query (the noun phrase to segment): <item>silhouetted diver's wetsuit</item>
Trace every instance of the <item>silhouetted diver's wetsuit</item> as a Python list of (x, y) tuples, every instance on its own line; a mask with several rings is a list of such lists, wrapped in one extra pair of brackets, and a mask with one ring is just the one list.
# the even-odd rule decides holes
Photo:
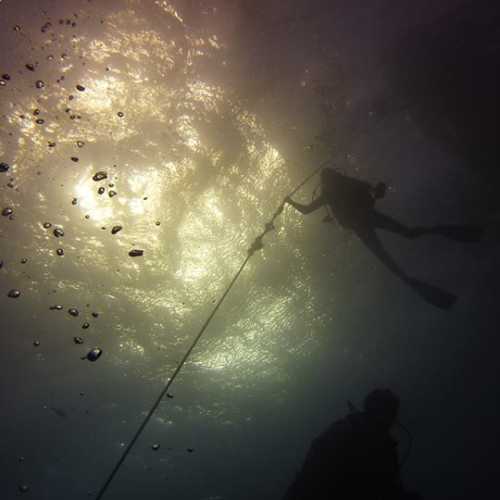
[(377, 198), (383, 197), (384, 190), (381, 183), (375, 187), (366, 182), (343, 175), (331, 169), (324, 169), (322, 173), (321, 195), (308, 205), (299, 204), (288, 197), (284, 200), (303, 214), (309, 214), (324, 205), (330, 206), (335, 218), (340, 225), (353, 231), (380, 260), (383, 264), (406, 283), (416, 290), (424, 299), (437, 306), (445, 309), (451, 307), (456, 300), (456, 296), (445, 291), (412, 278), (401, 268), (384, 248), (375, 230), (382, 229), (396, 233), (407, 238), (414, 238), (429, 234), (438, 234), (457, 241), (466, 242), (479, 241), (482, 234), (482, 228), (478, 226), (456, 226), (444, 225), (428, 227), (409, 227), (404, 225), (392, 218), (375, 210), (375, 203)]
[[(398, 409), (388, 397), (394, 398), (394, 402), (399, 406), (399, 399), (395, 399), (390, 391), (376, 389), (369, 394), (365, 401), (365, 411), (356, 411), (335, 422), (313, 441), (301, 468), (287, 490), (283, 500), (361, 500), (365, 499), (384, 500), (416, 500), (421, 498), (418, 493), (406, 491), (400, 479), (400, 467), (398, 457), (397, 443), (389, 432), (396, 420)], [(367, 408), (373, 401), (377, 405), (374, 409)], [(387, 403), (394, 406), (388, 408)]]
[(327, 430), (313, 441), (302, 468), (289, 488), (283, 500), (312, 500), (383, 498), (397, 498), (393, 493), (398, 487), (398, 460), (395, 443), (389, 435), (371, 430), (370, 422), (361, 415), (352, 415), (336, 422)]

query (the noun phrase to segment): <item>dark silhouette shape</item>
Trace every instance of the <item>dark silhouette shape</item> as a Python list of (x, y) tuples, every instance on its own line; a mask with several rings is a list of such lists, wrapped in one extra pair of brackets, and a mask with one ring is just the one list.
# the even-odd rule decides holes
[(367, 395), (364, 402), (364, 411), (358, 411), (349, 402), (350, 412), (346, 417), (336, 421), (318, 437), (314, 439), (301, 469), (287, 490), (283, 500), (325, 500), (336, 499), (349, 500), (354, 499), (415, 500), (422, 499), (419, 494), (405, 490), (400, 479), (400, 465), (398, 459), (397, 442), (390, 434), (391, 429), (396, 422), (399, 409), (399, 398), (388, 389), (376, 389)]
[[(449, 225), (425, 226), (409, 227), (404, 225), (392, 218), (375, 210), (375, 201), (385, 195), (385, 184), (381, 183), (374, 186), (366, 182), (343, 175), (331, 169), (323, 169), (321, 176), (321, 194), (308, 205), (302, 205), (288, 197), (284, 200), (303, 214), (309, 214), (324, 205), (329, 205), (335, 218), (341, 226), (352, 230), (379, 259), (384, 265), (428, 302), (442, 309), (448, 309), (455, 303), (457, 296), (409, 276), (398, 265), (385, 249), (377, 235), (375, 229), (383, 229), (411, 239), (426, 235), (439, 235), (459, 242), (475, 242), (480, 241), (484, 228), (474, 225), (455, 226)], [(324, 221), (331, 221), (332, 217), (327, 217)]]

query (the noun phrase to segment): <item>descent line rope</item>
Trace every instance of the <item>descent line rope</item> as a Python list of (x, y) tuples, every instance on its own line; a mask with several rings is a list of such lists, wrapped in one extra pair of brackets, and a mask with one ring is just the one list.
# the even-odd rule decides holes
[[(116, 474), (157, 408), (201, 337), (224, 300), (235, 283), (248, 262), (255, 252), (263, 248), (262, 238), (269, 232), (274, 229), (273, 223), (277, 216), (282, 212), (285, 202), (283, 201), (273, 215), (270, 221), (265, 224), (263, 232), (257, 237), (249, 248), (245, 259), (230, 283), (201, 328), (199, 332), (162, 390), (130, 442), (125, 449), (112, 471), (99, 491), (95, 500), (100, 500), (103, 496)], [(289, 193), (288, 196), (292, 196), (302, 187), (328, 163), (331, 159), (327, 159)]]

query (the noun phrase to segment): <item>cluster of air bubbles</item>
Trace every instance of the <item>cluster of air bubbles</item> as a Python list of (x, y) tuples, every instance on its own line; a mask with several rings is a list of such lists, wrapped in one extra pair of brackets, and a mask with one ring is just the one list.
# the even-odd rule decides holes
[[(53, 79), (47, 80), (40, 70), (39, 62), (32, 58), (22, 61), (20, 75), (28, 75), (28, 85), (33, 89), (33, 85), (36, 89), (41, 90), (51, 86)], [(41, 105), (41, 109), (33, 107), (31, 117), (29, 112), (19, 115), (23, 119), (28, 119), (40, 131), (36, 124), (41, 126), (51, 121), (46, 108)], [(75, 27), (77, 23), (70, 19), (52, 20), (55, 26), (49, 21), (43, 21), (38, 27), (42, 33), (48, 33), (51, 39), (56, 36), (53, 31), (57, 24)], [(63, 238), (65, 234), (63, 228), (54, 223), (46, 221), (41, 224), (45, 230), (49, 230), (47, 237), (52, 235), (56, 238)], [(72, 87), (72, 94), (67, 95), (68, 105), (74, 104), (80, 93), (84, 93), (87, 89), (83, 84), (85, 80), (81, 83), (73, 82)], [(51, 311), (60, 311), (65, 310), (69, 315), (74, 317), (83, 316), (76, 307), (70, 307), (56, 304), (48, 307)], [(118, 195), (111, 182), (108, 186), (104, 185), (98, 186), (97, 192), (100, 196), (107, 192), (110, 199)], [(95, 346), (82, 358), (91, 361), (95, 361), (101, 356), (103, 351)], [(10, 85), (11, 80), (15, 80), (16, 75), (6, 73), (0, 74), (0, 87)], [(44, 59), (51, 62), (59, 58), (63, 60), (69, 57), (67, 53), (49, 53)], [(14, 218), (14, 208), (9, 206), (0, 207), (2, 217)], [(92, 178), (96, 182), (108, 180), (108, 173), (104, 171), (96, 171)], [(144, 250), (133, 248), (128, 253), (130, 257), (138, 257), (144, 255)], [(71, 120), (81, 119), (81, 115), (75, 114), (75, 110), (68, 107), (66, 111)], [(73, 144), (73, 154), (78, 154), (75, 146), (80, 149), (84, 147), (86, 143), (82, 140), (76, 140)], [(12, 288), (6, 295), (11, 298), (17, 298), (21, 296), (21, 291)], [(59, 246), (51, 250), (52, 255), (64, 256), (64, 249)], [(115, 235), (122, 230), (124, 226), (116, 224), (111, 227), (111, 234)], [(8, 163), (0, 162), (0, 173), (8, 172), (11, 168)], [(27, 484), (19, 483), (18, 490), (23, 493), (27, 492), (31, 489)], [(26, 37), (21, 26), (17, 24), (12, 27), (20, 36)], [(75, 336), (73, 340), (75, 344), (84, 344), (84, 339), (79, 336)], [(55, 148), (57, 143), (53, 140), (48, 140), (45, 144), (50, 148)], [(70, 156), (71, 152), (65, 157), (76, 163), (80, 160), (77, 156)], [(75, 206), (82, 203), (81, 199), (71, 198), (71, 204)], [(80, 325), (82, 329), (86, 330), (91, 326), (87, 320)], [(117, 118), (124, 118), (125, 112), (119, 109), (116, 113)], [(58, 74), (55, 80), (59, 83), (65, 80), (65, 76)], [(35, 347), (40, 345), (40, 340), (32, 340)], [(28, 263), (28, 258), (23, 258), (19, 261), (23, 264)], [(92, 312), (92, 317), (97, 318), (100, 313)], [(159, 449), (160, 445), (155, 443), (152, 449)], [(12, 178), (7, 186), (14, 187)], [(155, 225), (161, 225), (158, 220)], [(90, 219), (88, 213), (85, 218)], [(110, 72), (110, 67), (105, 69)], [(1, 268), (4, 262), (0, 262)], [(64, 240), (57, 243), (62, 244)]]

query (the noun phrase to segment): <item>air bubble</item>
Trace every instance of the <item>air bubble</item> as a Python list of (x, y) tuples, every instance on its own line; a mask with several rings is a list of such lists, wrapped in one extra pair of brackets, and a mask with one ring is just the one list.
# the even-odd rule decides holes
[(94, 181), (99, 181), (103, 180), (107, 178), (107, 173), (104, 171), (99, 171), (92, 177)]
[(89, 351), (85, 357), (81, 358), (82, 360), (86, 359), (93, 362), (98, 360), (100, 356), (101, 356), (103, 351), (99, 348), (95, 348), (90, 351)]

